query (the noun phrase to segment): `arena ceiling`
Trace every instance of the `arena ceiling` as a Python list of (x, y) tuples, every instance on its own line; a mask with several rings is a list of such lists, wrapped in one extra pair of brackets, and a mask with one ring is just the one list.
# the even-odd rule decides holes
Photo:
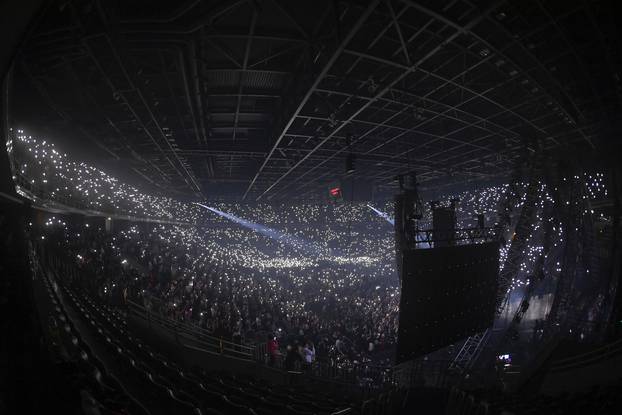
[(553, 152), (572, 150), (590, 151), (600, 145), (609, 112), (619, 101), (621, 81), (613, 76), (619, 69), (615, 42), (608, 33), (616, 23), (607, 2), (530, 0), (489, 2), (466, 0), (287, 1), (283, 0), (205, 1), (70, 1), (53, 2), (43, 13), (19, 53), (13, 76), (27, 80), (33, 91), (18, 98), (26, 102), (43, 102), (48, 110), (18, 111), (14, 119), (51, 129), (72, 130), (76, 140), (87, 140), (101, 165), (122, 165), (139, 179), (165, 192), (192, 197), (231, 197), (251, 201), (317, 195), (344, 176), (346, 156), (353, 153), (356, 177), (379, 186), (393, 186), (397, 174), (415, 170), (424, 186), (508, 176), (520, 155), (539, 146)]

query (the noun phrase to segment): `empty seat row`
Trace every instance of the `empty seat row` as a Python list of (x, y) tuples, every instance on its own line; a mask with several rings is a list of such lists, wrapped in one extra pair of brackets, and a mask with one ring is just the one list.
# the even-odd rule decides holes
[(128, 396), (115, 377), (111, 376), (103, 364), (93, 353), (87, 343), (83, 341), (80, 333), (76, 328), (66, 311), (63, 304), (48, 278), (43, 273), (43, 281), (53, 308), (53, 314), (50, 319), (60, 332), (59, 338), (70, 359), (84, 375), (82, 379), (90, 396), (91, 405), (96, 406), (101, 410), (116, 411), (131, 414), (145, 414), (149, 413), (135, 400)]
[(84, 318), (89, 325), (94, 335), (98, 337), (121, 368), (123, 377), (136, 385), (140, 385), (141, 389), (149, 399), (148, 403), (144, 402), (152, 413), (202, 414), (202, 411), (191, 402), (184, 401), (177, 396), (175, 390), (169, 387), (165, 381), (160, 378), (152, 368), (140, 359), (136, 357), (132, 351), (128, 350), (122, 345), (117, 333), (112, 328), (122, 333), (126, 330), (101, 309), (87, 304), (82, 296), (75, 294), (67, 288), (61, 285), (65, 295), (71, 301), (73, 306)]
[[(167, 394), (174, 396), (178, 399), (195, 405), (204, 412), (213, 409), (226, 413), (247, 413), (268, 414), (279, 413), (302, 414), (328, 414), (339, 408), (348, 407), (338, 404), (328, 397), (322, 399), (322, 404), (318, 403), (317, 395), (284, 388), (280, 392), (258, 383), (229, 376), (218, 376), (198, 370), (189, 373), (159, 354), (152, 351), (150, 347), (131, 335), (128, 331), (124, 321), (109, 317), (114, 311), (97, 303), (91, 299), (84, 293), (68, 293), (76, 300), (78, 309), (88, 318), (96, 315), (108, 331), (115, 331), (120, 344), (115, 344), (117, 354), (123, 354), (133, 365), (151, 376), (148, 380), (166, 388)], [(106, 342), (112, 341), (108, 335)]]

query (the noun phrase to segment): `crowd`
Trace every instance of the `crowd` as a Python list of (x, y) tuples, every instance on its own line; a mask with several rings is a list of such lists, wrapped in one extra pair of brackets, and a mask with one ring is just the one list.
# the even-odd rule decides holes
[(21, 130), (11, 129), (7, 145), (13, 176), (18, 192), (27, 197), (56, 202), (68, 206), (94, 212), (121, 215), (140, 218), (149, 217), (185, 222), (195, 221), (200, 215), (200, 209), (194, 205), (177, 201), (171, 198), (145, 194), (134, 187), (121, 182), (116, 178), (86, 163), (73, 161), (67, 154), (60, 151), (53, 143), (28, 136)]
[[(106, 231), (102, 222), (74, 223), (60, 217), (50, 217), (40, 230), (34, 223), (31, 233), (38, 238), (46, 238), (75, 261), (83, 284), (110, 301), (135, 301), (173, 318), (191, 322), (211, 331), (216, 335), (240, 341), (269, 343), (268, 349), (286, 354), (286, 361), (305, 364), (317, 357), (340, 357), (359, 362), (389, 362), (396, 340), (399, 304), (399, 279), (396, 271), (393, 227), (365, 203), (323, 203), (255, 204), (211, 203), (208, 210), (198, 205), (145, 194), (84, 163), (77, 163), (58, 151), (53, 144), (36, 140), (19, 131), (9, 148), (18, 185), (26, 195), (46, 198), (105, 213), (174, 220), (177, 224), (116, 221), (112, 229)], [(477, 226), (477, 214), (484, 214), (486, 225), (497, 223), (499, 202), (511, 191), (517, 192), (514, 214), (525, 201), (526, 183), (511, 187), (507, 185), (492, 186), (446, 195), (439, 198), (441, 205), (457, 199), (457, 229)], [(543, 250), (544, 229), (548, 223), (556, 233), (555, 244), (561, 246), (564, 232), (559, 218), (553, 214), (554, 199), (544, 183), (538, 186), (536, 215), (519, 274), (515, 276), (510, 291), (527, 283)], [(595, 199), (607, 196), (602, 174), (569, 177), (585, 184), (585, 197)], [(374, 203), (374, 208), (391, 216), (393, 212), (392, 202)], [(431, 229), (431, 209), (426, 209), (420, 228)], [(501, 245), (501, 268), (504, 264), (508, 244)], [(273, 235), (290, 235), (295, 242)], [(554, 260), (551, 270), (561, 270)], [(513, 237), (505, 234), (506, 243)], [(254, 225), (262, 226), (262, 233)]]
[(318, 356), (342, 355), (355, 360), (386, 359), (395, 340), (399, 294), (399, 282), (395, 273), (390, 226), (385, 232), (386, 246), (371, 255), (372, 245), (378, 243), (371, 235), (358, 232), (359, 246), (369, 250), (352, 257), (332, 256), (327, 252), (315, 258), (305, 258), (282, 243), (258, 235), (251, 230), (227, 226), (130, 225), (110, 234), (92, 224), (78, 229), (54, 219), (45, 226), (48, 243), (59, 244), (72, 255), (86, 284), (103, 298), (135, 300), (171, 317), (193, 322), (223, 337), (231, 338), (237, 333), (249, 341), (276, 337), (280, 345), (303, 351), (306, 342), (311, 342)]

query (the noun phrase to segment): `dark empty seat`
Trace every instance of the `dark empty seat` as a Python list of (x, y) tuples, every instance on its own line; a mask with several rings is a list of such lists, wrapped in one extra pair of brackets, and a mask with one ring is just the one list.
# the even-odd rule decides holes
[(253, 413), (248, 406), (245, 405), (239, 400), (234, 397), (229, 397), (225, 396), (224, 399), (226, 411), (228, 414), (253, 415)]
[(293, 415), (312, 415), (316, 412), (310, 411), (309, 408), (294, 404), (292, 405), (287, 405), (288, 412)]

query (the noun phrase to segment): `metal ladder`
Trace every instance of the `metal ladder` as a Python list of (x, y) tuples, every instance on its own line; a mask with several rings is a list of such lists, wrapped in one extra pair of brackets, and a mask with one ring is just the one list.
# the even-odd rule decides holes
[(484, 331), (476, 334), (467, 338), (461, 349), (450, 364), (448, 369), (462, 373), (469, 369), (473, 362), (475, 362), (479, 354), (489, 338), (491, 329), (487, 329)]

